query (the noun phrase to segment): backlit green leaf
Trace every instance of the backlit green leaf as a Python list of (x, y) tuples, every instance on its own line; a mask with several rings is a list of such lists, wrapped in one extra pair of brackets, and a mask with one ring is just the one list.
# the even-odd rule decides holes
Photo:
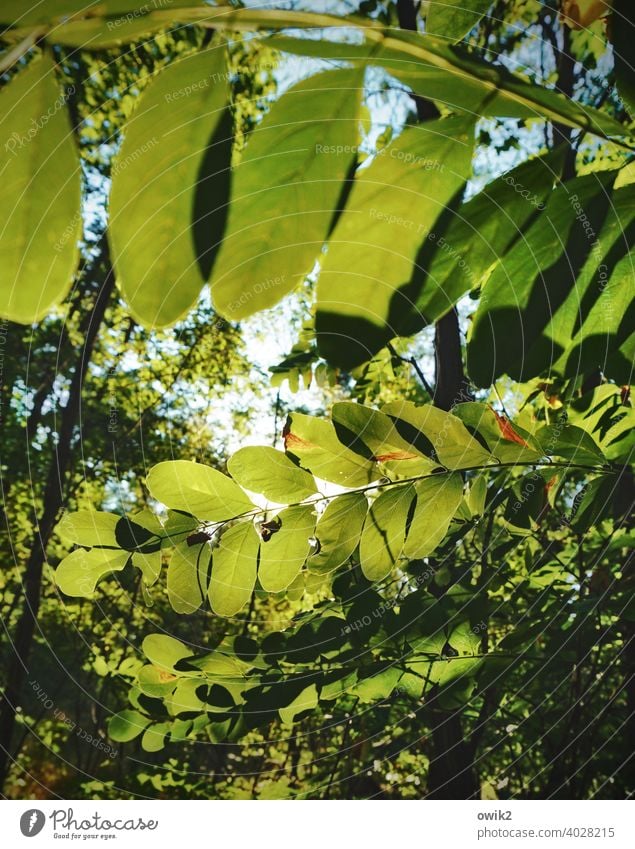
[(19, 71), (0, 91), (0, 172), (3, 182), (3, 201), (0, 207), (0, 267), (2, 271), (2, 285), (0, 289), (0, 316), (25, 325), (38, 321), (65, 297), (70, 288), (78, 257), (78, 242), (82, 229), (80, 198), (80, 163), (67, 110), (67, 100), (72, 92), (62, 92), (57, 84), (53, 61), (47, 54)]
[(212, 282), (214, 304), (227, 319), (236, 320), (273, 305), (300, 283), (313, 268), (338, 212), (344, 183), (357, 159), (358, 126), (363, 73), (355, 70), (336, 70), (314, 76), (296, 85), (278, 100), (253, 133), (234, 175), (227, 227)]
[(110, 738), (118, 742), (128, 742), (139, 736), (150, 723), (151, 719), (137, 711), (128, 709), (120, 712), (111, 717), (108, 723), (108, 733)]
[(290, 507), (280, 512), (276, 518), (280, 521), (280, 527), (268, 540), (261, 543), (258, 576), (261, 585), (267, 592), (281, 592), (291, 584), (302, 568), (310, 552), (310, 541), (315, 529), (315, 517), (314, 508), (310, 505), (302, 505), (294, 507)]
[(214, 550), (209, 596), (211, 606), (215, 613), (222, 616), (233, 616), (245, 606), (251, 597), (256, 579), (259, 539), (252, 522), (244, 522), (234, 526), (221, 535), (219, 546)]
[(146, 484), (153, 498), (173, 509), (193, 514), (200, 519), (215, 522), (227, 520), (249, 511), (255, 507), (240, 487), (227, 476), (209, 466), (183, 460), (161, 462), (153, 467), (148, 474)]
[(104, 546), (119, 547), (115, 534), (115, 529), (121, 517), (111, 513), (88, 510), (81, 510), (76, 512), (64, 514), (56, 529), (62, 538), (77, 545), (88, 546)]
[(368, 509), (367, 497), (361, 493), (351, 493), (338, 496), (331, 500), (318, 521), (315, 532), (319, 547), (318, 551), (310, 556), (307, 562), (309, 570), (318, 573), (330, 572), (347, 562), (359, 543), (363, 525)]
[[(578, 178), (554, 189), (545, 210), (521, 240), (508, 253), (495, 270), (484, 288), (468, 342), (468, 368), (470, 376), (479, 386), (489, 386), (500, 375), (507, 374), (518, 382), (550, 371), (550, 366), (558, 360), (569, 342), (581, 307), (578, 278), (587, 263), (594, 285), (602, 249), (594, 247), (611, 205), (611, 186), (618, 172), (606, 171)], [(559, 310), (567, 311), (570, 319), (560, 332)], [(621, 256), (628, 247), (622, 247)], [(592, 294), (597, 297), (601, 289)]]
[(55, 580), (60, 591), (66, 595), (74, 597), (92, 597), (97, 583), (101, 578), (110, 573), (123, 569), (129, 558), (129, 553), (113, 549), (95, 548), (90, 550), (78, 549), (72, 552), (63, 559), (57, 568), (55, 574)]
[(418, 434), (422, 435), (429, 441), (432, 451), (442, 465), (451, 470), (464, 469), (493, 463), (495, 459), (469, 432), (458, 417), (430, 405), (415, 406), (412, 402), (396, 402), (384, 406), (383, 411), (394, 420), (397, 427), (402, 427), (405, 434), (411, 433), (411, 439), (416, 440)]
[(183, 541), (174, 548), (167, 570), (167, 588), (168, 598), (173, 609), (178, 613), (187, 614), (199, 609), (203, 599), (207, 594), (211, 553), (210, 546), (206, 543), (195, 545), (189, 545), (187, 541)]
[(149, 586), (153, 585), (157, 581), (160, 574), (162, 564), (160, 551), (146, 553), (137, 551), (132, 554), (132, 565), (140, 569), (144, 580), (145, 584)]
[(293, 413), (289, 416), (284, 433), (285, 448), (288, 455), (297, 459), (300, 465), (317, 478), (349, 487), (362, 486), (380, 476), (377, 466), (374, 462), (359, 455), (344, 446), (338, 438), (333, 423), (318, 418), (297, 413)]
[(439, 36), (449, 40), (456, 41), (461, 39), (474, 27), (485, 14), (492, 4), (491, 0), (434, 0), (430, 1), (425, 21), (427, 33)]
[(389, 488), (380, 494), (372, 504), (365, 521), (360, 543), (359, 555), (362, 572), (369, 581), (380, 581), (388, 575), (402, 554), (406, 531), (406, 525), (410, 508), (415, 495), (415, 490), (411, 485)]
[(283, 504), (301, 501), (317, 492), (313, 476), (297, 466), (282, 452), (270, 447), (260, 446), (248, 447), (237, 450), (228, 461), (228, 471), (235, 480), (246, 489), (262, 494), (269, 500)]
[(174, 666), (179, 660), (192, 655), (192, 651), (180, 641), (166, 634), (151, 634), (143, 640), (142, 648), (143, 652), (150, 662), (161, 669), (168, 670), (173, 670)]
[(333, 231), (319, 277), (316, 329), (320, 352), (331, 363), (349, 369), (368, 360), (393, 337), (400, 334), (398, 325), (404, 314), (410, 314), (424, 270), (418, 265), (418, 254), (435, 222), (463, 185), (470, 172), (474, 130), (473, 120), (453, 118), (410, 126), (366, 168), (357, 173), (345, 210)]
[(493, 65), (439, 37), (394, 29), (386, 30), (376, 27), (363, 29), (365, 43), (342, 42), (275, 36), (269, 40), (271, 45), (283, 51), (301, 55), (349, 61), (357, 65), (378, 65), (386, 69), (421, 96), (441, 102), (453, 110), (460, 109), (473, 115), (526, 118), (553, 120), (600, 134), (625, 135), (625, 130), (618, 122), (597, 110), (574, 101), (555, 91), (530, 83), (524, 78), (511, 73), (501, 65)]
[(318, 700), (316, 684), (312, 684), (305, 689), (287, 706), (279, 709), (280, 718), (285, 725), (290, 725), (295, 721), (295, 717), (304, 711), (313, 709), (317, 706)]
[(399, 328), (402, 335), (409, 335), (448, 312), (464, 293), (483, 284), (512, 244), (520, 238), (528, 225), (545, 205), (560, 171), (564, 156), (564, 149), (558, 149), (524, 163), (493, 181), (467, 202), (455, 209), (449, 209), (428, 236), (427, 244), (422, 247), (419, 262), (426, 273), (424, 282), (417, 294), (410, 316), (405, 316)]
[(229, 188), (229, 172), (231, 152), (231, 124), (229, 120), (227, 77), (223, 45), (173, 63), (159, 73), (141, 96), (138, 107), (126, 125), (123, 144), (114, 162), (110, 206), (110, 235), (118, 284), (133, 316), (148, 326), (165, 326), (182, 317), (195, 303), (212, 266), (224, 225)]
[(416, 496), (415, 508), (404, 547), (404, 555), (410, 559), (418, 559), (429, 556), (445, 538), (451, 521), (459, 507), (463, 496), (463, 483), (460, 474), (453, 474), (439, 476), (418, 481), (414, 485)]
[(346, 443), (350, 448), (363, 456), (369, 454), (374, 461), (383, 464), (396, 473), (406, 476), (420, 475), (430, 471), (436, 464), (400, 435), (392, 420), (383, 412), (353, 402), (337, 402), (332, 409), (332, 418), (341, 441)]

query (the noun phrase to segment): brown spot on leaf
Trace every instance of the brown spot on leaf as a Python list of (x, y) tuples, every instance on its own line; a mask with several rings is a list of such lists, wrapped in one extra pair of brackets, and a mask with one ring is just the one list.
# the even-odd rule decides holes
[(375, 462), (387, 462), (395, 460), (401, 460), (420, 459), (419, 455), (411, 452), (403, 451), (395, 451), (384, 454), (378, 455), (373, 458)]
[(490, 407), (495, 417), (501, 433), (504, 439), (511, 441), (527, 448), (530, 448), (529, 444), (516, 432), (507, 418), (503, 415), (498, 414), (494, 409)]

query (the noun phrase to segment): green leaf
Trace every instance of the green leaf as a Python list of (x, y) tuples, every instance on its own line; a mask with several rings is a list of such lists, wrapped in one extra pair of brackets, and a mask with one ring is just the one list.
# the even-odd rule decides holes
[(466, 498), (467, 505), (472, 517), (483, 515), (487, 494), (487, 473), (481, 473), (471, 480)]
[(372, 504), (365, 521), (360, 543), (359, 553), (361, 569), (366, 578), (371, 581), (380, 581), (388, 575), (402, 554), (409, 511), (415, 495), (415, 489), (410, 485), (398, 487), (393, 487), (381, 493)]
[(471, 115), (543, 119), (562, 123), (601, 135), (626, 135), (626, 128), (610, 117), (554, 91), (534, 84), (498, 65), (492, 65), (461, 47), (450, 45), (442, 38), (407, 31), (370, 26), (363, 29), (364, 43), (343, 42), (274, 36), (268, 43), (279, 50), (300, 55), (348, 61), (358, 66), (377, 65), (387, 70), (421, 96), (438, 101), (453, 110), (463, 110)]
[(153, 634), (148, 636), (143, 640), (142, 649), (144, 654), (152, 664), (164, 670), (173, 671), (176, 663), (186, 657), (190, 657), (192, 653), (191, 649), (186, 646), (178, 640), (166, 634)]
[(3, 281), (0, 293), (0, 316), (25, 325), (38, 321), (65, 297), (70, 288), (78, 257), (78, 243), (82, 230), (80, 184), (81, 168), (66, 105), (69, 94), (61, 91), (57, 84), (53, 61), (47, 54), (22, 69), (0, 91), (0, 105), (2, 144), (0, 148), (0, 172), (3, 178), (3, 201), (0, 207), (0, 265)]
[[(496, 462), (501, 463), (527, 463), (538, 460), (542, 457), (544, 453), (541, 446), (527, 433), (517, 426), (505, 425), (501, 420), (505, 417), (498, 417), (489, 405), (478, 402), (467, 402), (456, 405), (453, 409), (454, 416), (461, 420), (471, 434), (486, 444)], [(511, 438), (515, 433), (516, 439)]]
[(316, 709), (318, 702), (317, 686), (312, 684), (307, 687), (287, 706), (279, 709), (279, 715), (284, 725), (292, 725), (297, 715), (305, 711)]
[(256, 580), (259, 539), (252, 522), (244, 522), (234, 526), (221, 535), (218, 548), (214, 550), (209, 596), (211, 607), (217, 615), (229, 617), (239, 612), (250, 600)]
[(216, 309), (229, 320), (236, 320), (273, 305), (300, 283), (313, 268), (339, 209), (344, 182), (357, 159), (357, 146), (363, 71), (337, 69), (314, 76), (296, 85), (279, 99), (252, 134), (234, 175), (227, 227), (212, 281), (212, 292)]
[(317, 492), (317, 488), (313, 476), (297, 466), (282, 452), (270, 447), (257, 446), (241, 448), (228, 461), (228, 471), (239, 484), (250, 491), (263, 494), (269, 500), (283, 504), (301, 501)]
[(456, 209), (448, 208), (433, 230), (428, 235), (427, 243), (420, 252), (419, 263), (426, 273), (425, 280), (418, 292), (411, 310), (398, 325), (401, 335), (409, 335), (446, 314), (463, 294), (482, 285), (513, 243), (517, 241), (545, 204), (553, 188), (554, 181), (559, 175), (564, 158), (564, 147), (531, 159), (493, 181), (471, 199)]
[(162, 462), (153, 467), (148, 474), (146, 484), (153, 498), (173, 509), (193, 514), (202, 520), (214, 522), (226, 521), (251, 510), (255, 507), (242, 489), (227, 476), (209, 466), (184, 460)]
[(556, 424), (545, 426), (537, 432), (536, 438), (543, 448), (546, 454), (557, 456), (580, 463), (602, 464), (606, 463), (606, 459), (596, 442), (587, 432), (576, 426), (557, 422)]
[(259, 582), (265, 591), (276, 593), (286, 590), (300, 572), (310, 553), (310, 540), (315, 530), (315, 513), (312, 505), (301, 505), (288, 508), (280, 512), (277, 517), (281, 526), (268, 540), (261, 543), (258, 576)]
[(481, 20), (492, 4), (492, 0), (445, 0), (441, 2), (431, 0), (425, 20), (426, 32), (453, 41), (457, 41), (463, 38)]
[(409, 313), (425, 272), (418, 262), (418, 254), (437, 218), (463, 186), (470, 171), (474, 132), (473, 118), (450, 118), (409, 127), (366, 168), (360, 170), (355, 179), (344, 211), (333, 231), (319, 277), (317, 295), (316, 333), (320, 352), (331, 363), (349, 370), (368, 360), (392, 338), (400, 334), (398, 323), (403, 315)]
[(64, 540), (78, 545), (90, 547), (97, 546), (106, 546), (119, 547), (115, 534), (115, 529), (121, 517), (112, 513), (89, 510), (81, 510), (73, 513), (66, 513), (57, 526), (58, 533)]
[(118, 285), (132, 315), (143, 324), (154, 327), (172, 324), (187, 313), (196, 301), (210, 271), (223, 231), (228, 198), (232, 135), (228, 109), (228, 89), (224, 50), (222, 45), (171, 64), (157, 75), (141, 96), (138, 107), (126, 126), (123, 143), (113, 164), (109, 230)]
[(140, 570), (144, 581), (147, 586), (151, 586), (157, 581), (160, 574), (162, 562), (160, 549), (156, 551), (148, 553), (137, 551), (132, 554), (132, 565)]
[(206, 543), (190, 546), (187, 541), (183, 541), (174, 548), (167, 570), (167, 591), (170, 604), (177, 613), (184, 614), (192, 613), (200, 608), (203, 599), (207, 594), (211, 553), (210, 546)]
[(118, 742), (128, 742), (139, 736), (150, 723), (151, 719), (137, 711), (128, 709), (120, 712), (111, 717), (108, 722), (108, 733), (110, 738)]
[(75, 550), (63, 559), (57, 568), (55, 574), (55, 582), (62, 593), (69, 596), (91, 598), (99, 580), (107, 574), (122, 570), (125, 566), (130, 556), (128, 552), (123, 552), (119, 550), (94, 548), (90, 550), (80, 549)]
[(156, 752), (162, 750), (165, 744), (165, 739), (171, 727), (171, 723), (167, 722), (154, 724), (146, 729), (141, 740), (141, 745), (144, 751), (149, 752)]
[(125, 516), (120, 518), (117, 524), (115, 532), (116, 539), (118, 547), (131, 551), (137, 550), (141, 548), (156, 548), (160, 547), (160, 542), (156, 532), (148, 529)]
[(363, 703), (369, 703), (387, 699), (391, 694), (397, 685), (403, 672), (398, 668), (393, 666), (385, 669), (377, 674), (360, 679), (352, 691)]
[(286, 453), (297, 460), (300, 466), (306, 469), (319, 479), (349, 487), (362, 486), (379, 477), (380, 473), (375, 463), (358, 455), (343, 445), (338, 438), (332, 423), (322, 419), (293, 412), (288, 418), (284, 431), (284, 440)]
[[(451, 470), (465, 469), (495, 463), (495, 458), (470, 433), (459, 418), (452, 414), (430, 405), (415, 406), (412, 402), (405, 402), (393, 402), (383, 407), (383, 412), (393, 419), (397, 427), (409, 426), (414, 440), (420, 433), (428, 440), (434, 455), (442, 465)], [(404, 429), (404, 433), (408, 433), (408, 429)]]
[(416, 476), (430, 471), (436, 464), (422, 453), (418, 448), (407, 441), (400, 435), (393, 421), (383, 412), (352, 402), (337, 402), (332, 409), (332, 418), (341, 441), (346, 443), (350, 448), (363, 456), (371, 455), (372, 461), (384, 464), (390, 471), (407, 476)]
[(474, 319), (467, 352), (468, 372), (478, 386), (488, 386), (502, 374), (507, 374), (515, 380), (524, 381), (549, 370), (562, 354), (570, 336), (565, 339), (556, 322), (561, 306), (575, 323), (579, 309), (585, 309), (580, 301), (578, 278), (586, 263), (595, 279), (598, 261), (597, 239), (611, 204), (611, 186), (617, 174), (613, 171), (595, 173), (572, 180), (554, 189), (543, 213), (501, 261), (486, 284)]
[(315, 533), (320, 549), (309, 557), (307, 564), (310, 571), (321, 574), (333, 571), (348, 561), (359, 543), (364, 522), (368, 509), (368, 502), (365, 495), (361, 493), (342, 494), (331, 500), (323, 513), (318, 520)]
[[(26, 3), (22, 0), (3, 0), (0, 19), (6, 25), (25, 27), (40, 24), (57, 24), (68, 18), (97, 15), (107, 15), (115, 19), (130, 13), (135, 16), (145, 15), (153, 8), (162, 8), (162, 3), (157, 0), (155, 4), (136, 0), (86, 0), (48, 0), (44, 2)], [(169, 0), (170, 8), (203, 6), (202, 0)]]
[[(635, 334), (633, 330), (634, 292), (632, 284), (633, 254), (631, 250), (635, 237), (635, 184), (613, 191), (605, 220), (592, 246), (591, 252), (574, 285), (558, 309), (554, 310), (544, 334), (553, 344), (553, 351), (563, 350), (561, 357), (553, 363), (553, 371), (568, 377), (575, 378), (582, 373), (595, 371), (599, 368), (606, 377), (621, 383), (630, 383), (632, 379), (632, 365), (635, 354)], [(543, 362), (553, 362), (552, 351), (548, 358), (543, 352)]]
[(164, 544), (173, 545), (184, 540), (185, 536), (191, 533), (198, 527), (199, 523), (196, 518), (187, 513), (182, 513), (172, 510), (168, 510), (167, 518), (163, 527), (163, 531), (167, 538)]
[(416, 496), (415, 508), (404, 547), (404, 555), (409, 559), (418, 559), (429, 556), (445, 538), (451, 522), (463, 499), (463, 482), (459, 473), (418, 480), (414, 485)]

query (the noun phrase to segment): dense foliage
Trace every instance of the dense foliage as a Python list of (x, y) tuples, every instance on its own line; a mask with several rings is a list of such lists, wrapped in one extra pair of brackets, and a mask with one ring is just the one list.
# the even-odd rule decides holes
[[(0, 105), (5, 203), (0, 211), (3, 531), (1, 769), (6, 796), (250, 798), (623, 798), (634, 793), (635, 777), (624, 743), (635, 732), (632, 412), (634, 171), (632, 25), (626, 3), (391, 1), (275, 5), (56, 0), (43, 5), (3, 2)], [(289, 328), (297, 341), (283, 351)]]

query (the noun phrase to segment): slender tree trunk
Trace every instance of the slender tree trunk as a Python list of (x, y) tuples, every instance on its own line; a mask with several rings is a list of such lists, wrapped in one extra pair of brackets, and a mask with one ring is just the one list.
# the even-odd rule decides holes
[[(417, 9), (414, 0), (397, 0), (397, 13), (400, 28), (417, 32)], [(431, 101), (416, 94), (411, 95), (416, 108), (418, 122), (439, 118), (440, 113), (435, 104)]]
[(22, 701), (24, 684), (28, 671), (28, 663), (37, 625), (40, 601), (43, 567), (46, 560), (46, 549), (60, 510), (63, 504), (66, 477), (72, 457), (72, 440), (75, 429), (80, 419), (82, 390), (87, 369), (99, 329), (114, 286), (114, 276), (110, 269), (96, 297), (94, 307), (85, 326), (85, 341), (76, 364), (66, 407), (62, 411), (58, 442), (55, 448), (44, 491), (42, 513), (37, 523), (34, 542), (28, 558), (24, 574), (23, 590), (24, 594), (23, 608), (18, 621), (12, 646), (12, 654), (8, 667), (5, 687), (0, 704), (0, 789), (4, 786), (12, 761), (11, 746), (16, 720), (16, 712)]

